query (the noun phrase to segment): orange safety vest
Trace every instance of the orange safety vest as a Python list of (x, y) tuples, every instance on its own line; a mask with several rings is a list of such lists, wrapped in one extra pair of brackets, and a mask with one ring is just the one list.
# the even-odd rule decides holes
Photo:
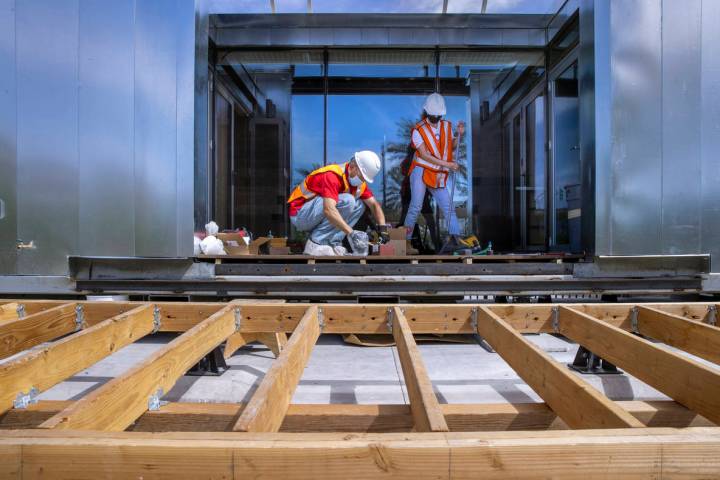
[[(440, 138), (438, 142), (427, 119), (425, 119), (414, 126), (414, 130), (418, 131), (424, 143), (432, 155), (446, 162), (453, 162), (452, 133), (452, 125), (450, 121), (441, 120), (439, 124)], [(411, 174), (413, 169), (418, 166), (424, 169), (423, 176), (423, 180), (426, 185), (432, 188), (444, 188), (447, 184), (447, 180), (449, 169), (427, 161), (419, 157), (419, 152), (416, 151), (410, 168), (408, 172), (408, 176)]]
[[(328, 172), (333, 172), (342, 178), (344, 189), (339, 193), (349, 193), (351, 186), (349, 183), (346, 173), (347, 163), (341, 165), (337, 164), (331, 164), (311, 172), (292, 192), (287, 202), (289, 204), (302, 197), (307, 201), (309, 201), (318, 195), (316, 193), (308, 189), (307, 185), (308, 179), (316, 175)], [(367, 187), (366, 183), (364, 182), (359, 186), (357, 187), (354, 195), (357, 200), (365, 191)]]

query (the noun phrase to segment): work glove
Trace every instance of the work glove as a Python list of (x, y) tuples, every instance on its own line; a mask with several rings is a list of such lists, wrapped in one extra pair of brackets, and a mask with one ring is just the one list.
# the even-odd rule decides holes
[(377, 231), (379, 236), (380, 242), (380, 243), (385, 244), (386, 244), (390, 241), (389, 230), (390, 226), (386, 224), (382, 224), (384, 225), (377, 225)]
[(369, 247), (368, 244), (368, 235), (364, 232), (356, 230), (353, 230), (347, 237), (352, 250), (355, 255), (362, 256), (367, 256)]

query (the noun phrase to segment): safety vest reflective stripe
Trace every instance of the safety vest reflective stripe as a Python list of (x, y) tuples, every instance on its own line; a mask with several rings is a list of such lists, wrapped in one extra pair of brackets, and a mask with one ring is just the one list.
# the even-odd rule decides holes
[[(439, 143), (428, 122), (425, 120), (416, 126), (416, 129), (422, 138), (424, 143), (432, 155), (444, 161), (448, 162), (452, 161), (452, 141), (447, 139), (452, 139), (451, 126), (450, 122), (445, 121), (441, 121), (439, 126), (440, 132), (440, 139)], [(421, 158), (417, 152), (414, 159), (416, 164), (430, 170), (437, 172), (449, 172), (449, 169), (425, 160)]]
[[(308, 189), (307, 184), (308, 179), (315, 175), (328, 172), (332, 172), (340, 176), (343, 182), (343, 191), (339, 193), (348, 193), (350, 190), (350, 185), (345, 173), (346, 171), (347, 163), (339, 165), (337, 164), (331, 164), (313, 171), (295, 188), (288, 199), (287, 203), (291, 203), (299, 198), (304, 198), (309, 201), (318, 195), (316, 193)], [(366, 183), (364, 181), (356, 190), (354, 195), (357, 199), (364, 193), (367, 187)]]

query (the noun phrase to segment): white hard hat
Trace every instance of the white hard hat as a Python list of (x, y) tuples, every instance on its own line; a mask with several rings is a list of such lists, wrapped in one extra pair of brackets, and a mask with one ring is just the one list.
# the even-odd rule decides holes
[(428, 115), (437, 116), (444, 116), (446, 113), (446, 107), (445, 102), (443, 96), (437, 93), (431, 93), (427, 98), (424, 104), (423, 108)]
[(373, 183), (374, 178), (381, 169), (381, 161), (377, 154), (372, 151), (365, 150), (365, 151), (356, 152), (354, 155), (354, 159), (363, 177), (367, 183)]

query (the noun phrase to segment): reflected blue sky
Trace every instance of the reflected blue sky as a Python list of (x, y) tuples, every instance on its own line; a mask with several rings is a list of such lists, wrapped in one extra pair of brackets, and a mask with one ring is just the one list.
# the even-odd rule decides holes
[[(425, 97), (424, 95), (329, 95), (328, 100), (328, 163), (341, 163), (347, 161), (357, 150), (372, 150), (380, 154), (383, 144), (388, 145), (393, 143), (404, 145), (409, 143), (410, 132), (401, 129), (401, 123), (405, 120), (419, 121)], [(299, 183), (303, 179), (302, 171), (309, 171), (323, 162), (323, 99), (321, 95), (294, 95), (292, 105), (292, 139), (291, 148), (293, 179), (293, 184)], [(467, 97), (454, 97), (447, 96), (446, 100), (448, 112), (446, 118), (456, 125), (458, 120), (462, 120), (469, 124), (468, 117)], [(382, 200), (382, 180), (372, 186), (375, 194)], [(388, 168), (395, 166), (388, 157)], [(459, 193), (456, 199), (460, 200), (464, 197)]]

